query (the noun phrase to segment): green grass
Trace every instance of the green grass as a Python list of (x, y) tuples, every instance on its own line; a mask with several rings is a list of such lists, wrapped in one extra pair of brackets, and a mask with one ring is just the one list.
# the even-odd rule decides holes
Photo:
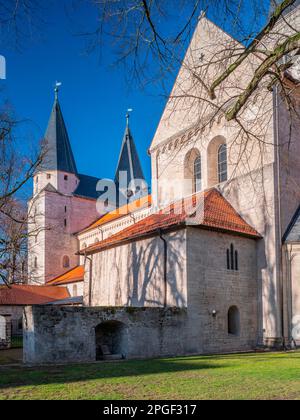
[(256, 354), (204, 357), (196, 357), (142, 361), (133, 361), (57, 367), (32, 368), (18, 367), (0, 367), (0, 399), (107, 399), (111, 400), (120, 399), (178, 399), (182, 400), (195, 399), (300, 399), (300, 353), (274, 353), (272, 354)]

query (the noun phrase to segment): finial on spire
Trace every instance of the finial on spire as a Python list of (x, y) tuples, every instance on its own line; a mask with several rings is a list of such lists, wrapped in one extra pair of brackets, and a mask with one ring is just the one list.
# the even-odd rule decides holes
[(130, 108), (130, 109), (127, 110), (126, 118), (127, 124), (127, 129), (129, 127), (130, 113), (134, 112), (132, 111), (134, 110)]
[(55, 98), (57, 101), (58, 97), (58, 94), (59, 90), (62, 85), (62, 83), (57, 81), (55, 83), (55, 90), (54, 88), (55, 94)]

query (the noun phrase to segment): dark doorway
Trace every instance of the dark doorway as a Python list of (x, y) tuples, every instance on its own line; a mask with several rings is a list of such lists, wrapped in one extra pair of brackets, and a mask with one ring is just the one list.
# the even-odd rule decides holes
[(108, 321), (100, 324), (95, 328), (96, 354), (96, 360), (110, 360), (125, 359), (127, 354), (127, 330), (126, 325), (122, 323), (117, 321)]
[(233, 335), (238, 336), (240, 335), (240, 316), (239, 309), (235, 306), (233, 306), (229, 309), (228, 314), (228, 331), (229, 335)]

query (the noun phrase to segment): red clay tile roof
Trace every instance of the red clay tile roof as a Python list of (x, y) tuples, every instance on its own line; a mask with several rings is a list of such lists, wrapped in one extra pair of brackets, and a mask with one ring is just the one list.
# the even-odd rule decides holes
[(131, 241), (146, 236), (156, 233), (160, 230), (192, 225), (212, 230), (234, 233), (256, 239), (260, 237), (256, 230), (243, 220), (243, 218), (238, 214), (227, 200), (215, 188), (199, 194), (174, 204), (156, 214), (152, 214), (139, 222), (114, 235), (99, 243), (89, 247), (81, 252), (81, 254), (98, 252), (107, 248), (118, 245), (123, 242)]
[(71, 283), (75, 283), (84, 281), (84, 266), (77, 266), (66, 273), (53, 279), (48, 282), (47, 281), (47, 285), (53, 285), (51, 286), (58, 285), (66, 285)]
[(19, 305), (37, 305), (44, 304), (58, 300), (68, 299), (70, 295), (67, 288), (63, 287), (43, 286), (16, 285), (15, 285), (10, 288), (6, 286), (0, 286), (0, 305), (6, 305), (10, 306)]
[(123, 217), (138, 210), (140, 210), (151, 206), (152, 200), (151, 194), (137, 200), (129, 204), (119, 208), (111, 212), (106, 214), (99, 219), (95, 222), (80, 232), (78, 233), (84, 233), (94, 229), (105, 224)]

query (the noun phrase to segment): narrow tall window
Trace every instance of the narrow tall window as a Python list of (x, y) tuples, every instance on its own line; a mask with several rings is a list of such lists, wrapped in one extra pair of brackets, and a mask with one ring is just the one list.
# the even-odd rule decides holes
[(74, 285), (73, 288), (73, 296), (76, 297), (78, 296), (78, 292), (77, 285)]
[(64, 219), (64, 226), (66, 229), (67, 225), (67, 219)]
[(221, 183), (227, 181), (228, 177), (227, 168), (227, 148), (226, 144), (222, 144), (219, 149), (218, 152), (218, 173), (219, 183)]
[(202, 167), (201, 156), (199, 156), (195, 159), (194, 164), (194, 184), (193, 189), (194, 187), (194, 193), (198, 192), (202, 190)]
[(231, 244), (230, 249), (230, 269), (233, 270), (234, 270), (234, 248), (233, 244)]
[(228, 248), (227, 251), (227, 270), (230, 270), (230, 252)]
[(227, 249), (226, 257), (227, 265), (227, 269), (230, 270), (235, 271), (239, 271), (239, 256), (238, 251), (234, 249), (234, 245), (232, 244), (231, 244), (229, 249)]
[(238, 253), (238, 251), (235, 251), (235, 270), (238, 271), (239, 269)]
[(35, 269), (38, 268), (38, 259), (36, 256), (34, 259), (34, 267)]
[(65, 181), (68, 181), (68, 175), (65, 175), (64, 178)]
[(51, 179), (51, 174), (47, 174), (47, 178), (48, 180)]

